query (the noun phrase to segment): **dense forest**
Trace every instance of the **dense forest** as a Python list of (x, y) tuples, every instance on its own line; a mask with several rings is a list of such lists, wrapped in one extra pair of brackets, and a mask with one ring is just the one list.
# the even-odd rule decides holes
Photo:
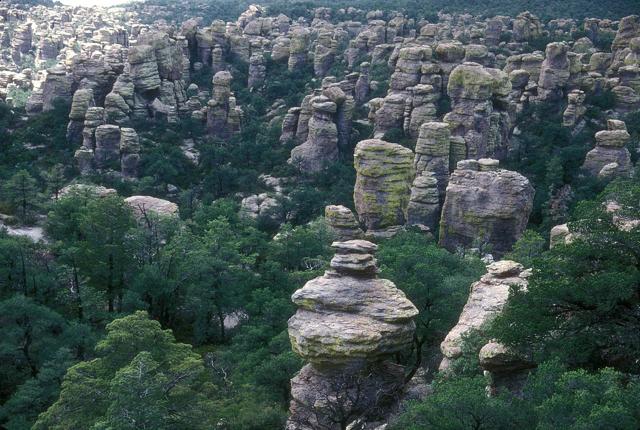
[[(258, 12), (245, 12), (253, 1), (146, 1), (128, 5), (124, 12), (17, 3), (0, 12), (0, 220), (0, 430), (97, 429), (345, 430), (500, 429), (640, 429), (640, 174), (636, 169), (640, 148), (640, 18), (619, 19), (640, 11), (640, 2), (449, 0), (264, 1)], [(339, 332), (343, 312), (369, 330), (367, 310), (394, 330), (410, 327), (408, 342), (395, 349), (390, 329), (359, 344), (379, 343), (367, 356), (327, 339), (300, 341), (291, 326), (297, 316), (323, 318), (328, 332)], [(475, 303), (474, 288), (504, 287), (505, 299), (484, 324), (463, 329), (454, 359), (442, 347)], [(425, 169), (430, 199), (416, 200), (421, 148), (444, 140), (427, 132), (446, 127), (445, 186), (433, 158)], [(330, 390), (303, 424), (295, 421), (299, 376), (315, 365), (320, 372), (305, 380), (315, 391)], [(531, 197), (512, 215), (503, 200), (513, 186), (499, 188), (504, 177), (531, 190)], [(320, 279), (327, 292), (343, 279), (346, 286), (322, 310), (317, 297), (295, 298)], [(329, 205), (341, 205), (353, 218), (357, 235), (346, 237), (330, 217)], [(316, 169), (299, 147), (313, 142), (324, 151), (328, 140), (333, 152)], [(437, 207), (436, 224), (409, 221), (416, 202)], [(376, 378), (383, 360), (402, 383), (390, 395)], [(127, 203), (136, 195), (160, 200), (176, 210), (167, 213)], [(588, 162), (602, 146), (619, 158), (590, 172)], [(446, 246), (455, 226), (464, 224), (476, 234), (466, 243)], [(383, 302), (388, 298), (415, 310), (409, 321), (393, 316)], [(385, 286), (358, 303), (345, 303), (367, 282)], [(117, 157), (109, 160), (109, 148), (97, 130), (117, 133)], [(324, 383), (312, 379), (334, 365), (343, 372)], [(320, 63), (323, 36), (330, 38), (331, 64)], [(362, 142), (386, 144), (367, 160)], [(480, 215), (468, 206), (488, 201), (494, 213)], [(287, 38), (287, 60), (278, 60), (276, 46)], [(47, 41), (76, 29), (72, 43)], [(344, 364), (355, 358), (369, 366), (356, 371)], [(500, 34), (491, 45), (490, 23), (499, 22)], [(427, 106), (422, 122), (412, 129), (419, 106)], [(95, 157), (89, 170), (79, 157), (88, 151)], [(482, 354), (490, 344), (498, 351), (491, 362)], [(137, 138), (130, 148), (122, 143), (132, 128)], [(463, 199), (449, 197), (475, 180)], [(287, 121), (295, 116), (298, 125), (287, 138)], [(467, 151), (455, 159), (455, 144), (462, 142)], [(299, 139), (303, 116), (308, 114), (305, 138)], [(600, 19), (595, 34), (584, 18)], [(133, 153), (135, 174), (124, 174)], [(400, 99), (400, 113), (384, 110)], [(500, 247), (505, 237), (513, 238), (506, 253)], [(273, 29), (284, 22), (288, 37)], [(299, 66), (291, 66), (296, 53), (304, 58)], [(357, 96), (364, 75), (366, 95)], [(92, 126), (90, 112), (102, 115)], [(505, 223), (517, 217), (518, 228)]]

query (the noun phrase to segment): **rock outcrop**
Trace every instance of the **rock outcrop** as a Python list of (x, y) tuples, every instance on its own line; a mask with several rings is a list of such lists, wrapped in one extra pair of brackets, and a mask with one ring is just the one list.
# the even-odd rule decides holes
[(578, 126), (583, 117), (586, 112), (586, 107), (584, 104), (586, 96), (583, 90), (573, 90), (568, 95), (568, 105), (563, 114), (563, 126), (571, 128)]
[(308, 173), (315, 173), (320, 171), (331, 163), (337, 161), (338, 157), (338, 130), (333, 118), (337, 111), (337, 104), (324, 95), (320, 95), (313, 98), (310, 103), (312, 112), (312, 116), (308, 123), (308, 133), (306, 141), (302, 144), (294, 148), (291, 152), (290, 163), (297, 167), (301, 172)]
[(148, 196), (135, 195), (137, 196), (132, 196), (125, 199), (125, 203), (131, 207), (136, 217), (140, 220), (142, 220), (152, 214), (156, 216), (169, 216), (167, 217), (177, 216), (178, 211), (178, 207), (176, 204), (166, 200)]
[(383, 141), (378, 139), (360, 141), (355, 148), (354, 163), (357, 175), (354, 191), (354, 201), (359, 220), (366, 228), (368, 234), (373, 234), (404, 225), (407, 219), (407, 212), (410, 196), (410, 188), (414, 176), (412, 151), (400, 145)]
[(524, 269), (521, 264), (508, 260), (503, 260), (487, 265), (487, 273), (478, 281), (471, 285), (469, 296), (456, 325), (451, 329), (440, 346), (443, 357), (440, 367), (440, 371), (445, 371), (451, 367), (454, 361), (462, 355), (462, 343), (464, 335), (473, 330), (481, 331), (484, 325), (489, 322), (502, 311), (508, 299), (510, 287), (515, 286), (526, 288), (527, 284), (527, 278), (531, 272)]
[(450, 177), (440, 223), (440, 245), (452, 251), (462, 248), (490, 248), (490, 253), (498, 257), (509, 251), (525, 229), (533, 206), (534, 189), (525, 177), (516, 172), (499, 169), (499, 161), (490, 159), (465, 160), (458, 163), (457, 168)]
[(347, 207), (339, 205), (330, 205), (325, 207), (325, 219), (328, 225), (334, 233), (337, 241), (345, 241), (358, 239), (362, 239), (364, 235), (352, 211)]
[[(293, 294), (292, 300), (299, 307), (296, 313), (289, 321), (289, 335), (293, 350), (308, 362), (292, 380), (292, 398), (287, 429), (340, 429), (340, 420), (346, 415), (373, 421), (384, 418), (396, 395), (403, 388), (403, 368), (390, 362), (393, 356), (411, 345), (415, 328), (413, 319), (419, 311), (391, 281), (376, 278), (377, 269), (374, 256), (377, 246), (367, 241), (353, 240), (333, 243), (336, 254), (331, 262), (331, 268), (322, 276), (309, 281), (304, 287)], [(345, 395), (356, 400), (344, 402)], [(349, 396), (357, 391), (357, 398)]]
[(230, 72), (226, 71), (217, 72), (213, 77), (213, 92), (212, 97), (208, 103), (206, 113), (206, 126), (209, 134), (220, 138), (227, 138), (240, 130), (241, 122), (243, 113), (241, 108), (236, 105), (236, 100), (231, 91), (231, 82), (233, 78)]
[[(465, 159), (473, 158), (477, 159), (485, 157), (503, 158), (508, 148), (508, 138), (511, 127), (511, 120), (508, 113), (509, 103), (508, 98), (512, 89), (511, 82), (508, 75), (501, 70), (488, 68), (476, 63), (467, 62), (456, 67), (451, 73), (447, 87), (447, 92), (452, 101), (452, 111), (445, 115), (444, 119), (449, 125), (453, 136), (464, 138), (465, 145)], [(455, 158), (454, 162), (461, 161)]]
[(616, 177), (628, 177), (632, 171), (632, 167), (629, 150), (625, 147), (630, 138), (624, 122), (610, 119), (608, 122), (608, 130), (598, 131), (595, 136), (596, 142), (596, 147), (587, 153), (583, 167), (584, 170), (593, 176), (597, 176), (604, 179), (610, 179)]
[(554, 42), (547, 45), (545, 53), (545, 59), (541, 67), (538, 83), (538, 99), (544, 101), (556, 101), (561, 100), (564, 96), (564, 91), (570, 76), (570, 64), (568, 54), (568, 45), (560, 42)]

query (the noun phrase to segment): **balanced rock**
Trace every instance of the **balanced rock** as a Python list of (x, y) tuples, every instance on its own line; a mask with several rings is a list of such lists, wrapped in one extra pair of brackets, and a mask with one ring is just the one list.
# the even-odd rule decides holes
[(452, 101), (452, 111), (445, 115), (444, 122), (448, 123), (453, 135), (463, 137), (466, 148), (465, 158), (502, 157), (506, 152), (511, 121), (507, 111), (509, 104), (507, 100), (512, 88), (509, 76), (501, 70), (488, 68), (476, 63), (466, 62), (456, 67), (451, 73), (447, 87), (447, 92)]
[(338, 157), (338, 130), (333, 118), (337, 111), (337, 104), (325, 96), (321, 95), (313, 98), (311, 102), (312, 116), (308, 123), (308, 136), (306, 141), (302, 144), (292, 149), (291, 154), (290, 162), (302, 172), (307, 173), (315, 173), (320, 171), (331, 163), (337, 161)]
[(352, 211), (347, 207), (339, 205), (329, 205), (325, 207), (325, 219), (328, 225), (334, 233), (338, 241), (345, 241), (357, 239), (361, 239), (364, 234), (359, 225)]
[(322, 276), (307, 282), (304, 287), (293, 294), (292, 299), (298, 308), (296, 314), (288, 320), (289, 335), (294, 352), (309, 362), (292, 380), (292, 398), (287, 429), (334, 428), (338, 412), (329, 404), (336, 391), (359, 394), (359, 399), (346, 406), (354, 415), (370, 419), (374, 410), (380, 411), (390, 407), (387, 400), (381, 399), (380, 392), (398, 394), (404, 385), (402, 367), (389, 362), (393, 355), (411, 346), (415, 326), (413, 319), (419, 311), (391, 281), (378, 279), (374, 254), (377, 248), (375, 244), (361, 240), (333, 243), (336, 254), (331, 263), (331, 269)]
[(630, 136), (626, 129), (624, 122), (617, 120), (608, 120), (608, 130), (598, 131), (595, 136), (596, 142), (596, 147), (587, 153), (583, 167), (583, 169), (591, 175), (610, 179), (614, 177), (627, 176), (631, 175), (632, 165), (629, 151), (625, 146), (630, 139)]

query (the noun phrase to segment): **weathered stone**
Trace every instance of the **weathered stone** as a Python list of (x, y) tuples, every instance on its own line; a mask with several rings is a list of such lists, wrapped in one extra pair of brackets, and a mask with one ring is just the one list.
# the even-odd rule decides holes
[(440, 223), (440, 245), (452, 251), (460, 247), (466, 248), (490, 245), (492, 254), (498, 257), (509, 251), (526, 227), (529, 215), (532, 209), (534, 191), (527, 178), (515, 172), (497, 169), (482, 169), (477, 161), (475, 166), (460, 161), (457, 168), (450, 177)]
[(497, 158), (504, 157), (509, 143), (509, 131), (511, 127), (511, 120), (509, 114), (505, 109), (509, 106), (504, 100), (512, 90), (511, 81), (506, 73), (497, 69), (486, 68), (476, 63), (465, 63), (456, 67), (450, 75), (447, 87), (447, 91), (452, 100), (452, 112), (445, 115), (444, 122), (448, 123), (453, 135), (464, 138), (465, 144), (465, 158), (480, 158), (489, 156)]
[(609, 179), (620, 176), (624, 177), (631, 175), (632, 165), (629, 151), (625, 146), (630, 139), (630, 136), (623, 121), (609, 120), (608, 125), (609, 129), (597, 132), (595, 136), (596, 142), (596, 147), (587, 153), (583, 167), (584, 170), (593, 176), (597, 176), (603, 179)]
[(563, 114), (563, 126), (572, 128), (576, 126), (582, 118), (586, 112), (586, 108), (584, 104), (586, 96), (584, 92), (580, 90), (573, 90), (568, 96), (568, 105), (566, 109)]
[(336, 236), (338, 241), (349, 241), (355, 239), (360, 239), (363, 237), (363, 233), (352, 211), (346, 207), (339, 205), (330, 205), (325, 207), (325, 219), (328, 225)]
[(452, 362), (462, 355), (462, 342), (464, 335), (473, 330), (480, 330), (498, 314), (502, 311), (507, 301), (511, 285), (526, 289), (529, 272), (524, 270), (523, 266), (515, 262), (506, 260), (490, 264), (487, 268), (488, 272), (479, 281), (474, 283), (471, 287), (469, 296), (456, 325), (446, 336), (440, 347), (444, 357), (440, 365), (440, 371), (446, 370), (451, 366)]
[(437, 182), (438, 195), (440, 196), (440, 201), (444, 201), (444, 196), (449, 177), (450, 155), (451, 135), (448, 123), (436, 122), (427, 122), (420, 127), (420, 132), (415, 149), (414, 167), (417, 174), (426, 171), (432, 172)]
[(69, 104), (72, 99), (72, 80), (63, 67), (59, 66), (56, 66), (47, 70), (47, 75), (43, 87), (43, 101), (42, 110), (46, 112), (54, 109), (55, 104), (58, 102), (65, 104)]
[(354, 155), (354, 163), (357, 174), (354, 192), (354, 200), (359, 219), (366, 226), (367, 230), (380, 230), (404, 224), (407, 218), (407, 211), (410, 194), (410, 187), (414, 173), (412, 164), (413, 160), (413, 155), (412, 151), (399, 145), (376, 139), (362, 141), (357, 144)]
[(140, 45), (129, 48), (128, 59), (130, 66), (129, 72), (136, 90), (142, 93), (159, 89), (161, 84), (157, 61), (154, 48), (150, 45)]
[(333, 120), (333, 115), (337, 110), (337, 105), (327, 97), (323, 96), (316, 96), (311, 101), (312, 116), (308, 124), (308, 138), (304, 143), (294, 148), (291, 152), (290, 162), (298, 168), (301, 172), (310, 173), (314, 173), (321, 170), (331, 163), (337, 161), (338, 155), (338, 132), (337, 127)]
[(547, 45), (545, 53), (545, 59), (541, 67), (540, 76), (538, 82), (538, 99), (545, 101), (556, 101), (562, 98), (564, 89), (570, 77), (570, 65), (568, 57), (568, 47), (565, 43), (559, 42), (554, 42)]
[[(402, 349), (410, 344), (414, 326), (412, 319), (418, 311), (405, 296), (392, 282), (376, 278), (375, 261), (372, 254), (376, 246), (365, 241), (350, 241), (344, 246), (340, 243), (333, 243), (339, 253), (332, 263), (338, 274), (328, 272), (323, 276), (310, 281), (291, 297), (300, 310), (289, 320), (289, 333), (294, 351), (313, 363), (328, 362), (334, 364), (359, 359), (374, 359), (387, 356)], [(357, 274), (356, 277), (341, 273)]]
[(178, 207), (176, 204), (166, 200), (148, 196), (135, 195), (124, 199), (125, 203), (131, 207), (135, 216), (139, 219), (143, 219), (147, 217), (151, 214), (158, 216), (172, 217), (177, 216), (178, 211)]
[(120, 127), (113, 125), (100, 125), (95, 130), (95, 150), (94, 150), (96, 166), (101, 169), (105, 169), (113, 166), (115, 162), (119, 162), (120, 158), (119, 148), (120, 146)]

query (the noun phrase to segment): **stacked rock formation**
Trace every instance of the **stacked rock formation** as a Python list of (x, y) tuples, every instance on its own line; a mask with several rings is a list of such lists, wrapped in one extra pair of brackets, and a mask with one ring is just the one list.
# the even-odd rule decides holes
[(308, 124), (308, 133), (306, 141), (302, 144), (294, 148), (291, 152), (290, 162), (302, 172), (311, 173), (319, 172), (329, 164), (338, 160), (338, 130), (333, 118), (337, 111), (337, 104), (324, 95), (320, 95), (311, 99), (310, 103), (312, 114)]
[(70, 113), (69, 114), (69, 123), (67, 129), (67, 141), (74, 146), (81, 144), (83, 138), (82, 134), (84, 127), (85, 116), (88, 109), (94, 106), (93, 90), (89, 89), (80, 89), (75, 92), (73, 96)]
[(582, 168), (591, 175), (610, 179), (614, 177), (627, 176), (631, 174), (632, 166), (629, 151), (625, 146), (630, 139), (630, 136), (623, 121), (611, 119), (607, 121), (608, 125), (608, 130), (598, 131), (595, 136), (596, 142), (596, 147), (587, 153), (585, 161)]
[(348, 147), (351, 133), (353, 112), (355, 108), (355, 102), (352, 94), (356, 85), (351, 79), (335, 83), (335, 78), (328, 77), (323, 80), (323, 88), (304, 98), (300, 107), (290, 109), (284, 117), (282, 127), (281, 142), (292, 140), (302, 143), (292, 150), (289, 162), (296, 166), (302, 173), (315, 173), (337, 160), (340, 147)]
[(440, 223), (440, 245), (452, 251), (461, 248), (482, 247), (490, 244), (492, 255), (499, 257), (509, 251), (525, 229), (533, 206), (534, 189), (525, 177), (516, 172), (499, 169), (499, 161), (492, 159), (482, 159), (478, 160), (465, 160), (458, 163), (456, 169), (450, 177)]
[(256, 89), (260, 87), (264, 82), (266, 78), (266, 64), (265, 59), (262, 53), (258, 53), (251, 56), (249, 63), (248, 89)]
[(206, 116), (207, 128), (209, 134), (221, 138), (227, 138), (232, 134), (238, 132), (240, 128), (242, 116), (242, 109), (236, 106), (235, 98), (232, 94), (231, 89), (232, 74), (226, 71), (222, 71), (215, 74), (213, 78), (213, 94), (208, 103)]
[(337, 241), (345, 241), (363, 238), (364, 234), (359, 225), (352, 211), (347, 207), (340, 205), (330, 205), (325, 207), (325, 220), (335, 235)]
[(570, 64), (568, 55), (568, 45), (558, 42), (554, 42), (547, 45), (545, 53), (545, 59), (541, 67), (538, 83), (538, 99), (544, 101), (556, 101), (564, 98), (564, 89), (570, 77)]
[[(491, 157), (502, 158), (507, 150), (511, 121), (508, 112), (509, 103), (508, 98), (512, 89), (511, 82), (508, 75), (501, 70), (488, 68), (476, 63), (467, 62), (456, 67), (451, 73), (447, 87), (448, 94), (452, 101), (452, 111), (445, 115), (444, 119), (450, 126), (453, 136), (464, 139), (464, 158), (476, 158)], [(453, 162), (461, 161), (454, 158)]]
[(291, 35), (289, 49), (288, 67), (290, 71), (298, 71), (303, 69), (307, 64), (308, 60), (309, 36), (310, 38), (309, 30), (304, 27), (297, 27), (291, 31)]
[(47, 70), (47, 76), (42, 87), (43, 91), (43, 99), (42, 110), (46, 112), (54, 109), (56, 103), (60, 102), (67, 105), (72, 99), (72, 80), (63, 67), (59, 66), (55, 66)]
[(411, 345), (415, 326), (413, 319), (418, 313), (417, 309), (391, 281), (376, 278), (377, 269), (374, 254), (377, 248), (375, 244), (361, 240), (332, 243), (336, 253), (331, 262), (331, 269), (322, 276), (310, 281), (292, 295), (292, 300), (298, 307), (296, 314), (288, 322), (292, 350), (308, 362), (292, 380), (290, 415), (287, 429), (341, 429), (341, 421), (349, 417), (372, 421), (383, 419), (395, 396), (404, 385), (402, 367), (391, 363), (392, 356)]
[(573, 128), (577, 126), (586, 112), (586, 107), (584, 104), (586, 96), (583, 90), (573, 90), (568, 95), (568, 105), (563, 114), (563, 126)]
[(410, 188), (414, 176), (412, 151), (400, 145), (377, 139), (360, 141), (355, 148), (354, 163), (357, 175), (354, 191), (354, 201), (359, 220), (367, 228), (367, 234), (375, 236), (392, 232), (406, 223), (410, 194)]
[(412, 185), (408, 213), (407, 223), (411, 225), (418, 225), (427, 227), (432, 231), (436, 231), (449, 176), (450, 136), (450, 132), (448, 123), (428, 122), (420, 126), (420, 131), (415, 150), (414, 165), (416, 176)]

